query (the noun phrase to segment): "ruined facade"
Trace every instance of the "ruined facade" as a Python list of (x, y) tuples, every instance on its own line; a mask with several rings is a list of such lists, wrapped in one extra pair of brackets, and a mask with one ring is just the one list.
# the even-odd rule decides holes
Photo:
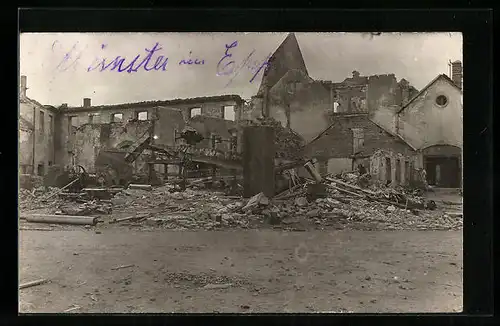
[(403, 78), (398, 82), (394, 74), (366, 76), (361, 76), (359, 72), (353, 70), (353, 75), (341, 82), (323, 81), (315, 80), (310, 77), (303, 59), (298, 42), (295, 35), (291, 32), (271, 57), (271, 64), (263, 76), (259, 90), (256, 96), (252, 98), (253, 117), (264, 115), (272, 117), (281, 122), (283, 126), (291, 128), (303, 137), (306, 141), (310, 141), (329, 126), (328, 115), (333, 114), (347, 114), (373, 112), (381, 107), (400, 106), (406, 104), (418, 91)]
[[(341, 82), (317, 81), (310, 77), (305, 66), (297, 39), (290, 33), (272, 57), (275, 64), (280, 63), (271, 73), (264, 74), (258, 94), (251, 100), (252, 116), (271, 116), (296, 132), (307, 142), (305, 154), (318, 159), (318, 167), (324, 174), (352, 170), (361, 162), (369, 169), (374, 178), (394, 185), (407, 183), (415, 170), (421, 168), (431, 171), (429, 180), (432, 185), (450, 187), (460, 187), (461, 181), (462, 133), (462, 104), (461, 100), (462, 66), (460, 61), (450, 63), (452, 79), (441, 74), (420, 92), (405, 79), (397, 80), (394, 74), (363, 76), (357, 71)], [(294, 53), (286, 53), (282, 50), (285, 46)]]
[[(309, 157), (316, 158), (320, 169), (325, 173), (335, 174), (355, 170), (358, 164), (363, 164), (373, 177), (380, 180), (386, 178), (395, 184), (398, 182), (406, 182), (404, 178), (396, 178), (396, 175), (405, 172), (398, 172), (397, 166), (403, 164), (408, 159), (413, 160), (413, 149), (400, 139), (379, 126), (372, 121), (368, 113), (359, 113), (355, 114), (334, 114), (330, 116), (330, 126), (325, 130), (316, 138), (306, 146), (306, 152)], [(388, 157), (390, 161), (390, 172), (385, 173), (385, 170), (377, 165), (378, 163), (372, 162), (372, 157), (382, 149), (386, 153), (391, 153)], [(397, 161), (399, 156), (404, 157), (404, 160)], [(379, 173), (380, 170), (384, 171), (384, 174)], [(380, 163), (385, 165), (385, 160)]]
[(54, 164), (56, 159), (55, 157), (54, 144), (57, 136), (55, 128), (55, 118), (57, 114), (57, 110), (53, 107), (49, 106), (45, 106), (34, 100), (27, 97), (27, 80), (25, 76), (22, 76), (19, 98), (20, 102), (19, 111), (19, 165), (20, 173), (25, 174), (31, 174), (44, 175), (48, 167)]
[[(231, 137), (230, 132), (242, 117), (244, 101), (238, 95), (226, 95), (220, 96), (120, 104), (114, 105), (91, 106), (91, 99), (85, 98), (81, 107), (69, 107), (64, 104), (57, 108), (43, 105), (26, 97), (26, 76), (21, 77), (19, 133), (19, 160), (21, 173), (32, 173), (43, 175), (47, 172), (47, 167), (54, 164), (65, 166), (79, 165), (92, 174), (96, 169), (95, 162), (100, 150), (117, 151), (125, 151), (147, 138), (153, 125), (153, 144), (168, 146), (177, 145), (181, 142), (176, 139), (187, 125), (192, 125), (205, 137), (218, 136), (225, 140)], [(146, 162), (151, 154), (147, 151), (133, 163), (135, 172), (142, 172), (148, 169)], [(230, 143), (224, 141), (217, 144), (217, 148), (228, 148)], [(204, 140), (200, 146), (211, 146), (210, 141)]]
[[(154, 121), (154, 135), (153, 144), (168, 146), (173, 146), (177, 144), (176, 138), (187, 125), (191, 125), (197, 129), (201, 129), (200, 123), (206, 128), (201, 133), (205, 138), (213, 134), (228, 139), (228, 131), (241, 116), (243, 102), (239, 96), (228, 95), (212, 97), (134, 103), (100, 106), (91, 106), (89, 100), (85, 98), (83, 107), (70, 108), (63, 106), (61, 110), (61, 125), (62, 145), (57, 152), (59, 161), (68, 164), (80, 164), (90, 172), (95, 172), (94, 162), (100, 150), (105, 149), (126, 150), (126, 146), (137, 144), (148, 132)], [(140, 158), (134, 162), (136, 173), (145, 172), (147, 166), (144, 160)], [(210, 141), (204, 140), (200, 146), (210, 146)], [(161, 172), (165, 172), (161, 165), (154, 165)], [(227, 143), (217, 145), (228, 147)], [(145, 150), (146, 159), (149, 153)]]

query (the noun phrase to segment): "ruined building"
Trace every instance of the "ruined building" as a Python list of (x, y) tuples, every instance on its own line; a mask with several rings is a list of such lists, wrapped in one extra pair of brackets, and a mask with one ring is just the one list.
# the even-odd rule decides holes
[[(182, 140), (176, 139), (184, 128), (188, 125), (194, 128), (205, 138), (197, 147), (210, 147), (209, 137), (216, 135), (226, 140), (230, 138), (237, 122), (241, 119), (243, 101), (238, 95), (230, 95), (121, 104), (93, 106), (89, 98), (83, 99), (83, 105), (79, 107), (68, 107), (65, 103), (58, 108), (43, 105), (26, 97), (26, 77), (22, 76), (21, 83), (19, 128), (20, 132), (20, 164), (22, 173), (45, 175), (48, 166), (55, 164), (62, 166), (81, 165), (88, 173), (94, 173), (96, 169), (96, 160), (100, 151), (104, 149), (108, 150), (125, 151), (144, 140), (149, 134), (153, 119), (155, 120), (154, 143), (164, 146), (174, 146), (180, 144)], [(134, 163), (135, 172), (145, 172), (148, 168), (141, 156)], [(220, 142), (215, 146), (219, 149), (229, 148), (229, 142)], [(154, 166), (160, 172), (167, 172), (162, 165)]]
[(451, 63), (450, 77), (443, 74), (438, 76), (419, 92), (405, 79), (397, 80), (394, 74), (363, 76), (357, 71), (353, 71), (352, 76), (340, 82), (314, 80), (309, 75), (296, 36), (291, 32), (271, 57), (271, 65), (265, 70), (258, 94), (252, 98), (253, 116), (267, 115), (280, 121), (282, 125), (295, 131), (306, 141), (305, 154), (318, 160), (318, 168), (323, 174), (354, 170), (359, 164), (363, 164), (376, 179), (395, 185), (412, 182), (418, 168), (426, 168), (429, 184), (444, 187), (460, 187), (462, 178), (462, 90), (462, 66), (460, 61)]

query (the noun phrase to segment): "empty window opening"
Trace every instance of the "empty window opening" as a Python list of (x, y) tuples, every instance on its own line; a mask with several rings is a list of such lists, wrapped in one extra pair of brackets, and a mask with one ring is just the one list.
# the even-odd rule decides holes
[(44, 124), (45, 120), (44, 113), (43, 111), (40, 111), (39, 122), (39, 129), (40, 133), (43, 133), (44, 131)]
[(71, 133), (73, 127), (77, 127), (78, 125), (78, 117), (76, 116), (69, 116), (68, 119), (68, 133)]
[(235, 113), (234, 106), (232, 105), (230, 106), (224, 106), (223, 117), (226, 121), (227, 120), (235, 121)]
[(333, 104), (334, 113), (338, 113), (339, 111), (340, 103), (339, 105), (338, 101), (335, 101)]
[(401, 163), (400, 159), (396, 159), (395, 176), (395, 178), (398, 184), (400, 183), (401, 179)]
[(53, 116), (49, 114), (49, 134), (52, 135), (53, 133), (53, 124), (54, 124), (53, 120)]
[(201, 108), (192, 108), (190, 111), (190, 117), (193, 118), (194, 116), (201, 115)]
[(137, 115), (137, 119), (143, 121), (148, 120), (148, 112), (146, 111), (141, 111), (143, 112), (138, 112)]
[(98, 113), (93, 113), (89, 114), (88, 124), (89, 123), (90, 124), (95, 123), (93, 124), (100, 123), (100, 114)]
[(123, 120), (123, 114), (121, 113), (116, 113), (112, 114), (112, 117), (111, 122), (122, 122)]
[(405, 173), (404, 171), (405, 178), (405, 182), (409, 182), (410, 178), (410, 166), (409, 161), (405, 161)]
[(37, 172), (38, 176), (43, 176), (44, 174), (44, 165), (42, 164), (38, 164), (37, 168)]
[(385, 177), (386, 181), (391, 182), (392, 182), (392, 174), (391, 159), (389, 158), (385, 158)]

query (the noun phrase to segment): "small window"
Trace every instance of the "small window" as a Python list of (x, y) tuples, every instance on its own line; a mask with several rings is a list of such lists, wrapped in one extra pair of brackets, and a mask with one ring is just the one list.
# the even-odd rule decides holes
[(235, 113), (234, 106), (232, 105), (230, 106), (224, 106), (224, 110), (223, 117), (226, 121), (227, 120), (235, 121)]
[(53, 120), (53, 116), (49, 114), (49, 134), (52, 135), (53, 133), (53, 124), (54, 124)]
[(38, 176), (43, 176), (44, 174), (44, 165), (42, 164), (38, 164), (37, 168), (37, 172)]
[(340, 105), (336, 100), (333, 104), (334, 113), (338, 113), (339, 111), (339, 107)]
[(40, 133), (43, 133), (44, 131), (44, 120), (45, 122), (44, 112), (42, 111), (40, 111), (39, 122), (39, 129)]
[(90, 124), (95, 123), (97, 123), (95, 124), (100, 123), (100, 114), (98, 113), (93, 113), (89, 114), (89, 116), (88, 123)]
[(201, 115), (201, 108), (192, 108), (190, 111), (190, 116), (191, 118), (198, 115)]
[(443, 95), (439, 95), (436, 99), (436, 103), (437, 105), (442, 107), (446, 106), (448, 102), (448, 98), (447, 97)]
[(119, 122), (123, 121), (123, 114), (121, 113), (114, 113), (113, 115), (112, 113), (112, 117), (111, 121), (114, 122)]
[(143, 121), (148, 120), (148, 112), (146, 111), (141, 111), (143, 112), (138, 112), (137, 115), (137, 119)]

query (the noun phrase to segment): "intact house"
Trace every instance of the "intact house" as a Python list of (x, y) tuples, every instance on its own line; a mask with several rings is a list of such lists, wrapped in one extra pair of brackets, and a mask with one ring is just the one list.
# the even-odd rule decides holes
[(55, 119), (58, 112), (53, 106), (45, 106), (27, 96), (27, 80), (25, 76), (22, 76), (19, 97), (19, 122), (18, 126), (19, 132), (19, 169), (21, 174), (36, 174), (42, 176), (47, 171), (47, 167), (53, 165), (56, 159), (54, 148), (54, 141), (56, 136), (55, 125)]

